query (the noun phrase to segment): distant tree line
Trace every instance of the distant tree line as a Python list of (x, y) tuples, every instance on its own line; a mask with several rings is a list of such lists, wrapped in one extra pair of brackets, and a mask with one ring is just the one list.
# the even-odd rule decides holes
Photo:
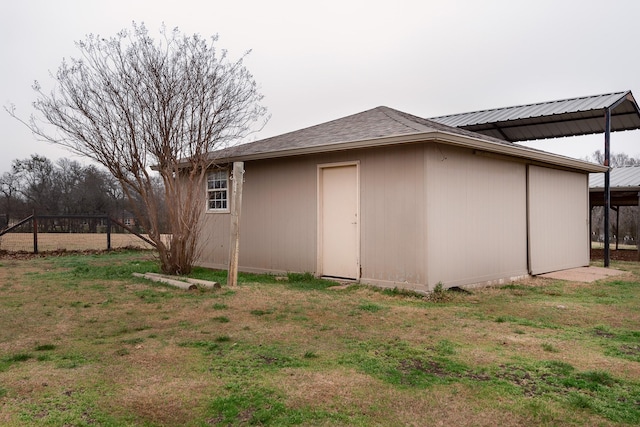
[(65, 158), (53, 162), (46, 157), (35, 154), (28, 158), (13, 160), (10, 171), (0, 175), (0, 230), (34, 213), (41, 215), (108, 215), (121, 221), (125, 218), (131, 217), (131, 207), (125, 196), (120, 183), (107, 171), (94, 165), (84, 165), (76, 161)]
[[(620, 211), (611, 210), (610, 215), (610, 228), (609, 232), (612, 237), (611, 244), (617, 241), (621, 244), (629, 244), (636, 245), (638, 233), (638, 206), (624, 206), (619, 208), (612, 206)], [(591, 223), (592, 241), (602, 241), (604, 234), (604, 206), (595, 206), (591, 212)], [(610, 153), (610, 167), (624, 167), (635, 166), (640, 167), (640, 158), (634, 158), (624, 153)], [(586, 157), (585, 160), (600, 164), (604, 164), (604, 153), (598, 149), (591, 155)]]

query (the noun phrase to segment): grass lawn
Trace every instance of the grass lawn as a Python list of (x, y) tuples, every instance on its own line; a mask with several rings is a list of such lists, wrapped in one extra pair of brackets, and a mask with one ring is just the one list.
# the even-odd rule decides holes
[(226, 426), (230, 425), (373, 426), (421, 426), (640, 425), (640, 264), (616, 262), (613, 267), (631, 271), (628, 275), (589, 284), (537, 279), (464, 293), (443, 291), (428, 298), (396, 291), (383, 291), (361, 286), (334, 287), (335, 283), (295, 274), (282, 281), (270, 276), (241, 275), (239, 287), (225, 287), (225, 273), (197, 269), (192, 276), (223, 282), (221, 289), (187, 291), (132, 277), (131, 272), (157, 271), (151, 252), (116, 252), (99, 255), (73, 255), (0, 260), (0, 426)]

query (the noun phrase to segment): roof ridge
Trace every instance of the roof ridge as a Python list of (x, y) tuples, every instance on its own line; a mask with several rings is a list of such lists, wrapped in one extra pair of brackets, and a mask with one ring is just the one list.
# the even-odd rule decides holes
[[(403, 115), (411, 115), (407, 113), (404, 113), (398, 110), (384, 106), (381, 106), (376, 109), (380, 109), (382, 113), (391, 119), (397, 122), (414, 130), (419, 131), (424, 131), (424, 125), (420, 124), (423, 128), (419, 128), (414, 125), (419, 123), (410, 120)], [(420, 118), (416, 116), (412, 116), (413, 117)]]
[(397, 110), (393, 110), (399, 115), (407, 120), (410, 120), (423, 126), (423, 129), (418, 129), (418, 131), (425, 131), (426, 129), (463, 135), (467, 137), (480, 138), (503, 144), (514, 145), (513, 142), (497, 138), (487, 135), (442, 123), (434, 120), (417, 116)]

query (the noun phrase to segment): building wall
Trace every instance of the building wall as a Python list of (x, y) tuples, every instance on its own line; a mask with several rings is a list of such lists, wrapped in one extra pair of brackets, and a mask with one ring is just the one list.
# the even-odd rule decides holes
[(430, 146), (425, 155), (428, 172), (426, 176), (428, 239), (428, 284), (431, 289), (440, 282), (446, 287), (487, 282), (527, 275), (526, 174), (526, 164), (475, 154), (471, 151), (435, 144)]
[[(245, 162), (242, 209), (240, 225), (240, 249), (239, 266), (242, 271), (259, 272), (315, 272), (316, 224), (316, 163), (310, 158), (301, 158), (291, 159)], [(204, 247), (199, 264), (207, 267), (226, 268), (228, 263), (229, 233), (229, 213), (206, 212), (200, 233), (205, 236), (211, 235), (211, 241)]]
[[(240, 227), (240, 269), (244, 271), (281, 273), (286, 272), (316, 272), (317, 248), (317, 165), (359, 161), (360, 180), (361, 242), (360, 264), (362, 280), (377, 281), (391, 286), (407, 283), (422, 283), (426, 280), (425, 261), (426, 234), (424, 228), (424, 143), (392, 148), (366, 149), (340, 153), (245, 162), (242, 213)], [(205, 213), (200, 234), (207, 240), (202, 249), (199, 265), (216, 268), (226, 268), (228, 253), (229, 213)]]
[[(328, 154), (245, 162), (243, 206), (240, 228), (240, 270), (252, 272), (316, 272), (318, 247), (317, 203), (318, 191), (318, 165), (343, 162), (358, 162), (360, 177), (360, 262), (362, 282), (388, 287), (401, 287), (422, 291), (431, 290), (440, 282), (447, 287), (501, 281), (528, 275), (527, 216), (527, 165), (502, 158), (475, 154), (472, 150), (434, 143), (425, 143), (347, 151)], [(203, 218), (202, 235), (205, 240), (199, 265), (225, 269), (228, 261), (229, 214), (206, 213)], [(560, 203), (561, 194), (579, 193), (577, 203), (555, 224), (566, 231), (561, 238), (570, 240), (574, 229), (565, 225), (588, 214), (588, 205), (580, 197), (587, 197), (586, 174), (575, 174), (548, 169), (552, 179), (539, 188), (557, 188), (553, 203)], [(574, 246), (580, 253), (578, 259), (568, 259), (568, 267), (582, 265), (585, 251), (588, 264), (588, 247), (585, 239), (583, 247)], [(539, 233), (549, 219), (536, 212), (533, 233)], [(532, 250), (545, 252), (550, 242), (544, 240)], [(553, 207), (572, 205), (577, 202), (571, 197), (568, 202)]]
[(427, 278), (426, 263), (427, 257), (426, 248), (427, 238), (425, 217), (426, 207), (424, 154), (428, 144), (413, 144), (396, 147), (369, 151), (361, 159), (361, 253), (362, 281), (382, 286), (421, 289)]
[(538, 274), (581, 266), (588, 266), (590, 261), (589, 238), (589, 212), (588, 175), (584, 173), (577, 173), (529, 165), (529, 188), (530, 268), (532, 274)]

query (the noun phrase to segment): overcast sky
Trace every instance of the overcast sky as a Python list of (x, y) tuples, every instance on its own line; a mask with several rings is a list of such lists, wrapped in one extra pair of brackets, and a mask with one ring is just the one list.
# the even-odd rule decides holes
[[(276, 0), (175, 1), (154, 0), (24, 0), (3, 2), (0, 25), (0, 106), (15, 104), (18, 115), (28, 118), (35, 95), (30, 86), (37, 79), (47, 91), (53, 86), (48, 73), (56, 71), (63, 58), (78, 56), (74, 43), (90, 33), (111, 36), (123, 28), (131, 28), (131, 21), (143, 22), (155, 37), (163, 21), (168, 28), (178, 27), (185, 34), (219, 35), (218, 47), (227, 49), (234, 60), (251, 48), (252, 52), (245, 63), (259, 84), (272, 119), (252, 140), (277, 135), (383, 105), (426, 118), (434, 116), (628, 90), (640, 98), (640, 0), (400, 0), (389, 1), (365, 0), (282, 1)], [(55, 160), (63, 156), (86, 162), (56, 146), (36, 140), (24, 126), (0, 110), (0, 173), (10, 170), (10, 161), (37, 153)], [(533, 147), (580, 159), (603, 147), (603, 135), (530, 143)], [(612, 151), (640, 157), (640, 131), (612, 134)]]

